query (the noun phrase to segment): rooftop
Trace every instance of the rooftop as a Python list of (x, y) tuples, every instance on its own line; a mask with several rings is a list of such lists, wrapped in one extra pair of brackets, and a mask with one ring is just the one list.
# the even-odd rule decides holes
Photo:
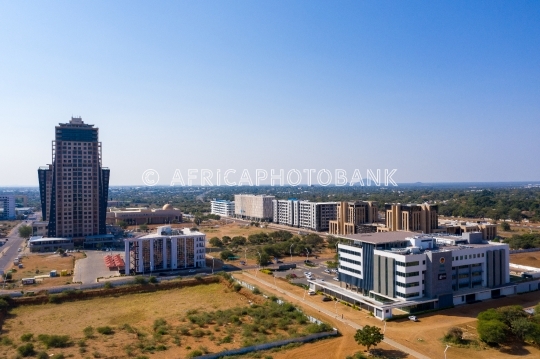
[(380, 244), (389, 243), (408, 240), (406, 239), (411, 237), (418, 236), (418, 233), (405, 231), (396, 231), (392, 232), (384, 232), (370, 233), (358, 234), (340, 235), (336, 235), (339, 237), (351, 240), (364, 242), (374, 244)]

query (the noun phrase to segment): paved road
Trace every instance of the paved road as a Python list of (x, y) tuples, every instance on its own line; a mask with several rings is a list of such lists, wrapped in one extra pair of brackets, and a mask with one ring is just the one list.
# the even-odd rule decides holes
[(13, 260), (17, 257), (18, 253), (18, 249), (24, 245), (25, 241), (23, 238), (19, 237), (18, 228), (23, 225), (30, 225), (32, 221), (23, 221), (15, 227), (14, 227), (7, 237), (8, 239), (3, 246), (0, 247), (0, 270), (6, 271), (12, 264)]
[[(362, 329), (362, 326), (354, 322), (347, 319), (340, 319), (339, 316), (337, 318), (335, 313), (331, 312), (324, 308), (316, 304), (306, 301), (302, 298), (292, 293), (275, 286), (274, 284), (266, 281), (262, 279), (262, 276), (255, 276), (249, 273), (245, 272), (243, 274), (251, 278), (252, 280), (257, 281), (262, 284), (294, 299), (301, 302), (305, 305), (307, 305), (331, 317), (339, 320), (355, 329)], [(385, 336), (383, 342), (394, 347), (399, 350), (419, 359), (430, 359), (430, 358), (407, 347)]]

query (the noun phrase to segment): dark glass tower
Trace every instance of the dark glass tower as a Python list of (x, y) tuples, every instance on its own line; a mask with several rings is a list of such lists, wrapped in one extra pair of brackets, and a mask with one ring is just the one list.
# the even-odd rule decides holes
[(56, 126), (55, 139), (52, 143), (52, 164), (38, 169), (38, 173), (43, 220), (49, 222), (48, 231), (48, 237), (64, 237), (73, 238), (77, 244), (82, 244), (87, 236), (100, 235), (106, 234), (105, 220), (107, 206), (109, 179), (109, 168), (102, 168), (102, 146), (98, 139), (98, 128), (83, 122), (81, 118), (72, 118), (70, 122)]

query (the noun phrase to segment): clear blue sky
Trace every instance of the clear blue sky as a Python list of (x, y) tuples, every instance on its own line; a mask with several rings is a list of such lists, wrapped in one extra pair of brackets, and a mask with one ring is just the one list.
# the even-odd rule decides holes
[(397, 168), (394, 178), (397, 182), (506, 181), (540, 181), (540, 1), (390, 1), (0, 1), (0, 185), (37, 185), (37, 167), (50, 162), (54, 126), (75, 116), (99, 127), (105, 165), (110, 167), (112, 185), (141, 184), (142, 171), (152, 167), (160, 172), (163, 185), (170, 180), (175, 169), (196, 169), (315, 168), (342, 169)]

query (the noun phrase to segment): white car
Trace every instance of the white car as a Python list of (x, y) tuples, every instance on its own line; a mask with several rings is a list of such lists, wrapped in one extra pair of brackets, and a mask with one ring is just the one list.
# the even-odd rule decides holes
[(315, 295), (317, 293), (315, 291), (311, 290), (307, 292), (309, 293), (307, 294), (311, 295)]
[(18, 248), (18, 252), (21, 252), (23, 250), (20, 248)]
[(326, 273), (331, 273), (330, 270), (326, 269), (323, 271)]
[(339, 281), (339, 278), (338, 277), (334, 277), (333, 280), (338, 281)]
[(192, 269), (187, 272), (189, 273), (193, 273), (197, 272), (193, 269)]
[(415, 316), (409, 316), (408, 319), (414, 322), (418, 321), (417, 317)]

